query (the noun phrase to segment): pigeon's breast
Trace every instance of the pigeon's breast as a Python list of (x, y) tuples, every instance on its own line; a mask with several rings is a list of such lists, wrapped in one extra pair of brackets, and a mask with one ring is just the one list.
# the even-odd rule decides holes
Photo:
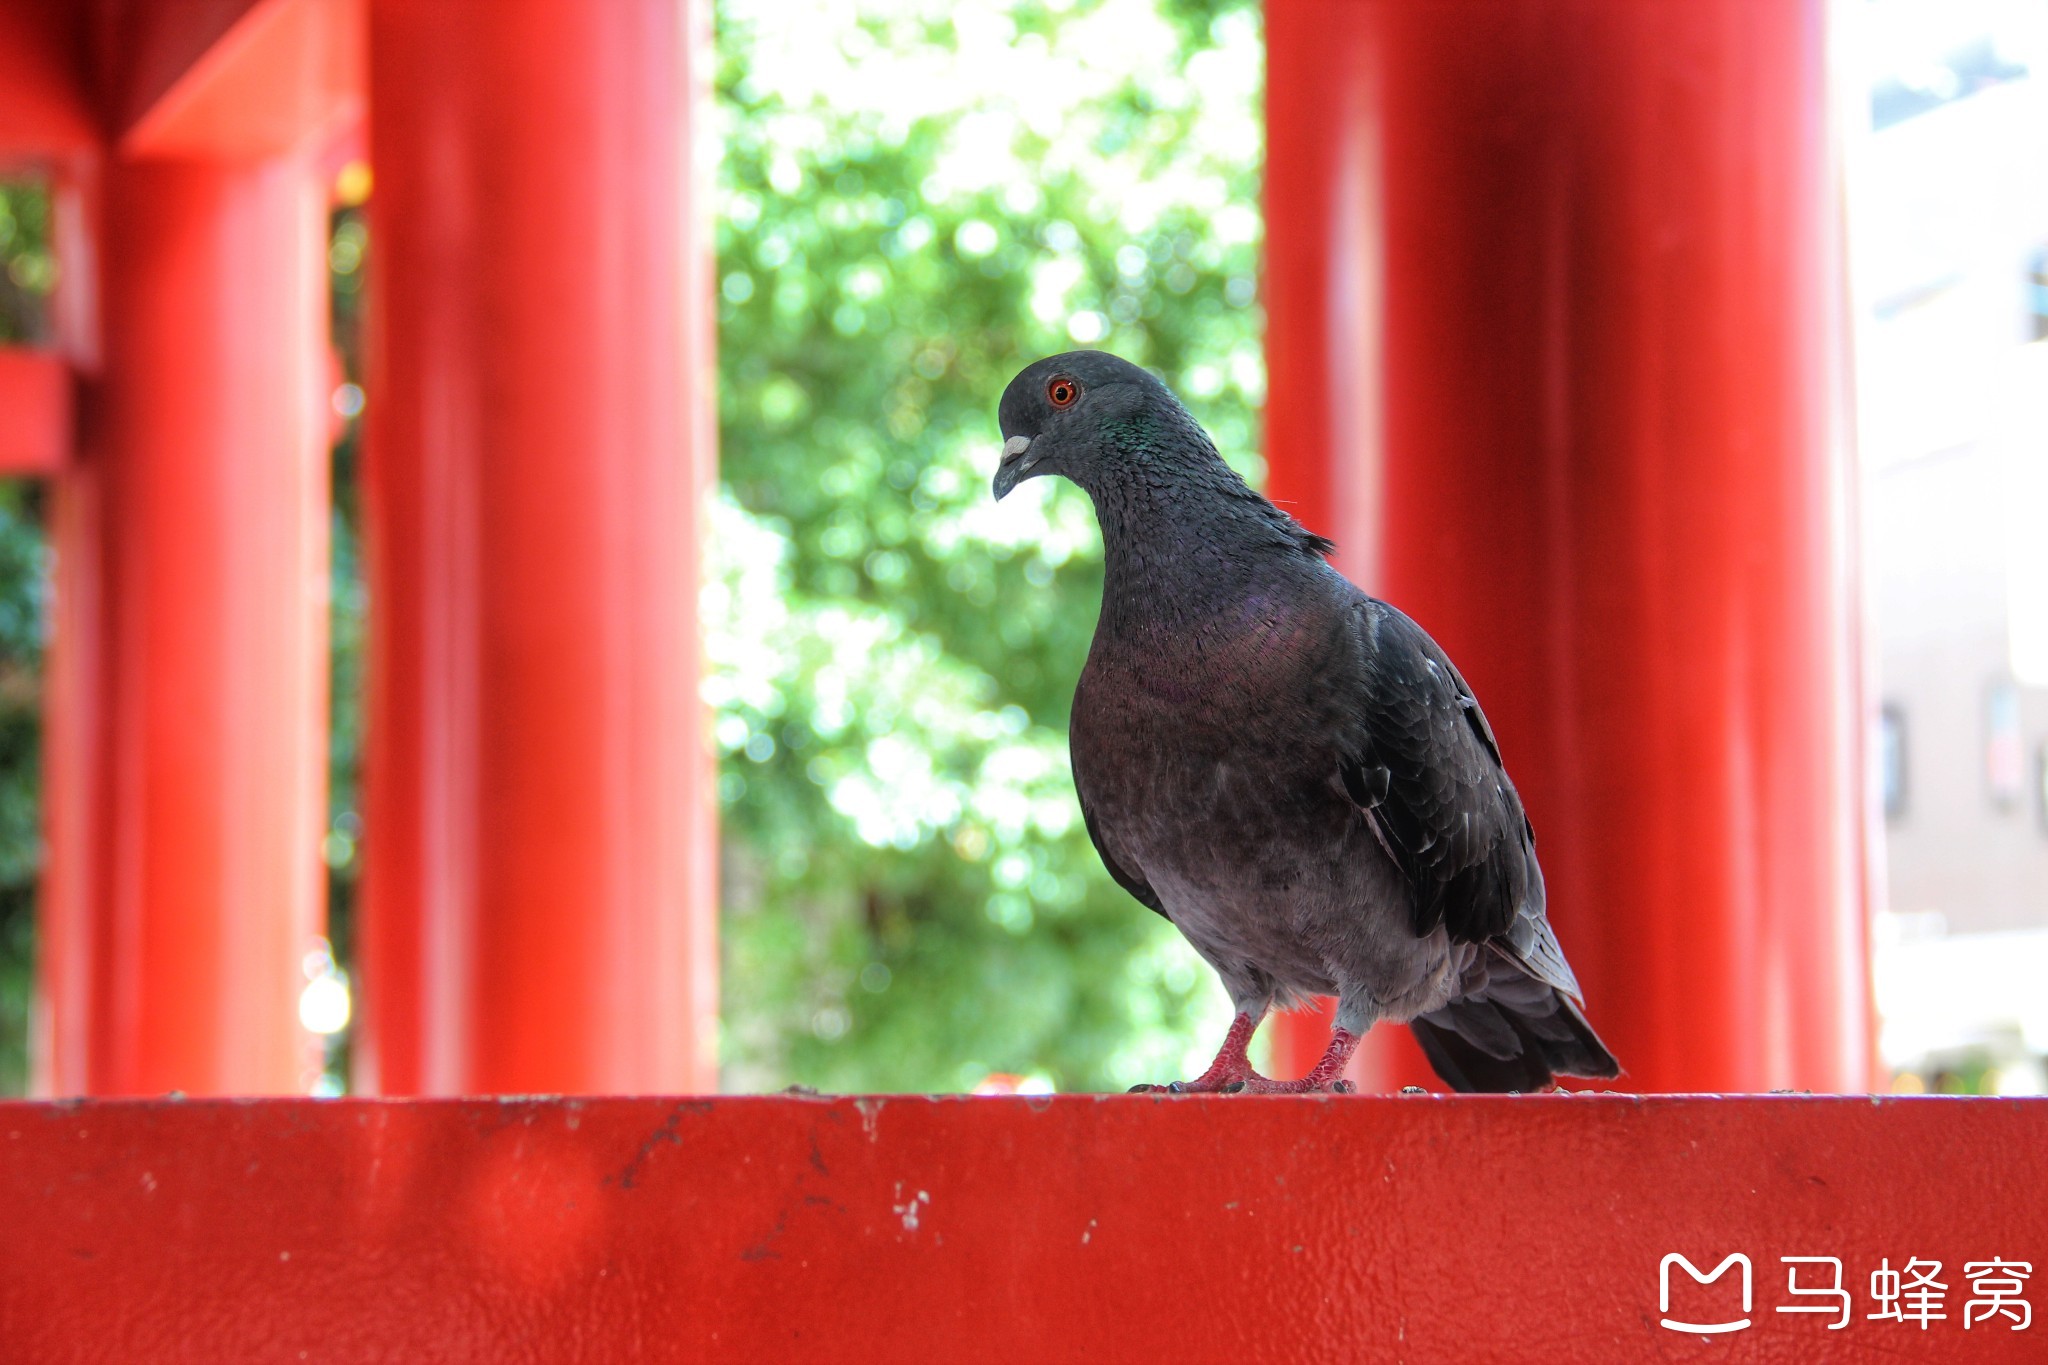
[(1078, 687), (1072, 723), (1076, 782), (1095, 819), (1142, 861), (1191, 872), (1219, 849), (1240, 867), (1261, 862), (1260, 853), (1305, 841), (1325, 847), (1348, 840), (1360, 820), (1342, 791), (1317, 677), (1328, 674), (1332, 635), (1309, 620), (1274, 612), (1230, 628), (1191, 632), (1169, 641), (1098, 642)]
[(1442, 935), (1425, 942), (1411, 934), (1404, 882), (1342, 785), (1336, 739), (1350, 728), (1342, 711), (1357, 702), (1340, 682), (1343, 637), (1313, 619), (1275, 614), (1234, 635), (1215, 634), (1180, 647), (1138, 649), (1100, 638), (1077, 691), (1071, 732), (1076, 785), (1109, 855), (1152, 886), (1168, 916), (1212, 963), (1236, 963), (1286, 993), (1329, 992), (1339, 982), (1365, 983), (1402, 1018), (1436, 1002), (1447, 966)]
[(1182, 728), (1204, 724), (1238, 724), (1257, 719), (1274, 702), (1298, 693), (1334, 643), (1323, 615), (1284, 606), (1275, 594), (1248, 596), (1219, 611), (1189, 619), (1170, 616), (1137, 624), (1111, 635), (1099, 632), (1082, 680), (1085, 687), (1093, 674), (1105, 700), (1156, 698), (1161, 719)]
[(1152, 885), (1168, 918), (1213, 964), (1269, 983), (1282, 1000), (1337, 991), (1343, 983), (1364, 984), (1404, 1018), (1439, 1001), (1435, 987), (1443, 971), (1444, 944), (1414, 939), (1401, 876), (1342, 787), (1326, 731), (1301, 722), (1305, 706), (1281, 693), (1222, 704), (1211, 691), (1179, 704), (1156, 691), (1109, 705), (1076, 708), (1075, 778), (1111, 857)]

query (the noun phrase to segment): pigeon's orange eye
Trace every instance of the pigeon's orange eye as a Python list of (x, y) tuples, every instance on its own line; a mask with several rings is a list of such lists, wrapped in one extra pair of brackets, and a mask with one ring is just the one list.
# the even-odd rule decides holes
[(1078, 382), (1067, 376), (1061, 375), (1050, 380), (1047, 387), (1047, 396), (1054, 409), (1067, 409), (1077, 400), (1080, 390)]

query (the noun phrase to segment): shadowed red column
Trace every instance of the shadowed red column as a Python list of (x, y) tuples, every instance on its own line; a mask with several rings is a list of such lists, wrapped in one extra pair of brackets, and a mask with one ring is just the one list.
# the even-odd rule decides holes
[(362, 974), (366, 993), (358, 1084), (381, 1094), (704, 1089), (714, 1086), (715, 895), (710, 762), (700, 712), (695, 618), (701, 511), (713, 458), (709, 267), (692, 156), (709, 47), (705, 14), (681, 0), (526, 0), (488, 5), (371, 4), (374, 299), (366, 483), (371, 623)]
[(46, 767), (50, 866), (42, 889), (44, 1029), (38, 1043), (39, 1082), (58, 1093), (289, 1092), (305, 1088), (319, 1057), (295, 1018), (301, 958), (322, 926), (323, 890), (318, 853), (325, 803), (325, 619), (327, 471), (321, 383), (325, 341), (324, 212), (319, 190), (300, 164), (281, 160), (241, 167), (193, 163), (119, 164), (106, 172), (100, 283), (105, 342), (102, 374), (86, 390), (82, 454), (59, 481), (53, 515), (57, 584)]
[[(1858, 816), (1859, 705), (1843, 422), (1840, 264), (1820, 0), (1762, 6), (1737, 0), (1534, 0), (1527, 3), (1275, 0), (1269, 5), (1269, 455), (1274, 495), (1344, 545), (1353, 576), (1418, 619), (1454, 656), (1486, 706), (1539, 835), (1553, 921), (1586, 989), (1589, 1013), (1639, 1089), (1861, 1088), (1867, 1084), (1869, 1017)], [(1360, 1071), (1367, 1084), (1419, 1079), (1410, 1043), (1380, 1046)]]

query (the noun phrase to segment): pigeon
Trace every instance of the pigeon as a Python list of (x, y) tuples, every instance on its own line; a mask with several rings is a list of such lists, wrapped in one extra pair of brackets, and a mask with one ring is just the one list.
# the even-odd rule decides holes
[[(1074, 694), (1070, 730), (1072, 772), (1086, 829), (1110, 876), (1141, 903), (1168, 919), (1219, 976), (1236, 1014), (1217, 1058), (1200, 1077), (1138, 1091), (1261, 1093), (1345, 1092), (1344, 1068), (1364, 1035), (1377, 1022), (1408, 1023), (1437, 1074), (1456, 1091), (1538, 1091), (1562, 1075), (1611, 1079), (1620, 1067), (1585, 1018), (1580, 988), (1548, 922), (1534, 833), (1479, 702), (1445, 652), (1408, 615), (1360, 590), (1327, 562), (1334, 548), (1246, 484), (1162, 381), (1106, 351), (1075, 351), (1035, 361), (1008, 385), (997, 410), (1004, 444), (992, 491), (998, 501), (1027, 478), (1061, 474), (1091, 496), (1104, 541), (1105, 577), (1099, 622)], [(1325, 993), (1339, 1000), (1329, 1046), (1300, 1080), (1269, 1079), (1253, 1069), (1246, 1050), (1263, 1017)]]

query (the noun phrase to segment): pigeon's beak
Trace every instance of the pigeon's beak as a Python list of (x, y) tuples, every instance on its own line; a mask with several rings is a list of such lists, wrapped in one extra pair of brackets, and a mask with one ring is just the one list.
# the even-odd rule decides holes
[(1039, 457), (1031, 455), (1032, 437), (1020, 435), (1009, 437), (1002, 450), (1002, 458), (993, 482), (994, 499), (1000, 501), (1020, 482), (1029, 476)]

